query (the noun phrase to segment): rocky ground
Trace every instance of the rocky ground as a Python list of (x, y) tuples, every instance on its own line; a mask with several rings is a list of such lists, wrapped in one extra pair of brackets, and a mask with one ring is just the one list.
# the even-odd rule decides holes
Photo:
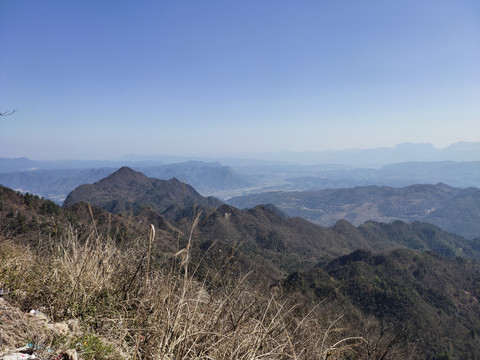
[(4, 296), (0, 296), (0, 360), (34, 359), (57, 360), (75, 360), (80, 358), (76, 348), (80, 349), (88, 344), (72, 344), (72, 341), (81, 337), (81, 333), (77, 321), (73, 320), (66, 322), (56, 323), (50, 322), (48, 318), (42, 312), (33, 310), (29, 313), (23, 312)]

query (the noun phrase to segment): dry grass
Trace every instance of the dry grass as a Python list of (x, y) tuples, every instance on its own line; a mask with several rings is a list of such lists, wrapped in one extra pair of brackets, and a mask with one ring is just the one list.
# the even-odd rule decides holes
[(87, 358), (170, 359), (339, 359), (354, 352), (365, 339), (356, 337), (345, 338), (335, 322), (325, 323), (319, 306), (306, 315), (278, 290), (255, 289), (245, 280), (248, 275), (234, 279), (220, 279), (226, 275), (219, 272), (210, 275), (220, 280), (213, 283), (198, 282), (190, 263), (190, 250), (198, 217), (194, 222), (185, 248), (174, 255), (154, 253), (155, 233), (153, 227), (149, 238), (139, 238), (122, 248), (118, 247), (111, 238), (101, 236), (94, 227), (83, 242), (71, 228), (59, 242), (34, 252), (26, 248), (21, 248), (0, 241), (0, 284), (13, 290), (13, 297), (25, 308), (40, 308), (55, 320), (78, 318), (85, 330), (102, 338), (105, 344), (113, 344), (116, 351), (106, 351), (82, 356)]

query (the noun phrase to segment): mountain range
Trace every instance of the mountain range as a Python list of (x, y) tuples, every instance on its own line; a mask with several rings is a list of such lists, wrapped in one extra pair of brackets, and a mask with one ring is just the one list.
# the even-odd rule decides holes
[(469, 143), (463, 142), (450, 145), (444, 149), (436, 149), (430, 144), (401, 144), (391, 148), (335, 150), (296, 153), (287, 151), (276, 153), (246, 154), (230, 154), (215, 158), (211, 156), (184, 157), (164, 156), (128, 156), (114, 160), (67, 160), (47, 161), (33, 160), (26, 158), (0, 158), (0, 184), (24, 192), (36, 194), (61, 204), (71, 190), (82, 184), (96, 182), (122, 166), (128, 166), (149, 176), (164, 180), (174, 177), (191, 185), (202, 194), (227, 199), (237, 196), (273, 191), (303, 191), (373, 185), (399, 187), (417, 184), (431, 184), (442, 183), (455, 187), (480, 187), (480, 143)]
[(0, 158), (0, 173), (7, 172), (56, 169), (80, 169), (106, 167), (117, 168), (124, 165), (132, 167), (150, 167), (170, 163), (179, 163), (192, 160), (212, 162), (219, 161), (230, 166), (257, 165), (261, 162), (265, 163), (309, 165), (318, 164), (338, 164), (356, 167), (377, 167), (389, 164), (404, 162), (433, 162), (446, 161), (465, 162), (480, 161), (480, 142), (458, 142), (443, 148), (436, 148), (430, 143), (402, 143), (391, 148), (385, 147), (378, 148), (360, 149), (330, 150), (302, 152), (282, 151), (278, 152), (209, 154), (184, 157), (167, 155), (148, 156), (142, 155), (128, 155), (109, 160), (31, 160), (27, 158)]
[[(244, 195), (273, 191), (307, 191), (331, 188), (340, 188), (371, 185), (401, 187), (416, 184), (444, 183), (454, 187), (480, 187), (480, 162), (418, 162), (391, 164), (378, 169), (374, 168), (354, 168), (337, 164), (293, 165), (265, 162), (254, 162), (238, 163), (232, 167), (213, 162), (188, 161), (181, 163), (165, 164), (152, 166), (153, 162), (138, 162), (133, 168), (149, 176), (164, 180), (174, 177), (191, 185), (203, 195), (209, 195), (224, 199)], [(109, 165), (108, 167), (41, 169), (19, 171), (11, 170), (30, 164), (31, 160), (25, 159), (0, 159), (0, 164), (6, 166), (0, 168), (0, 184), (24, 192), (36, 194), (61, 204), (71, 190), (82, 184), (95, 182), (110, 174), (126, 163), (119, 162), (115, 168), (112, 163), (94, 162), (77, 162), (70, 166)], [(68, 166), (69, 164), (62, 162), (58, 166)]]
[(251, 153), (246, 156), (242, 154), (219, 154), (217, 157), (221, 158), (221, 161), (233, 166), (236, 160), (244, 158), (282, 163), (309, 165), (316, 164), (340, 164), (355, 167), (379, 167), (387, 164), (416, 161), (423, 162), (452, 161), (463, 162), (476, 161), (480, 160), (480, 142), (459, 142), (450, 145), (444, 148), (435, 148), (431, 143), (405, 143), (399, 144), (391, 148), (387, 147), (363, 149), (356, 148), (341, 150), (308, 151), (302, 152), (285, 151), (266, 153)]
[[(175, 178), (192, 186), (203, 195), (212, 195), (240, 208), (252, 207), (259, 204), (273, 204), (290, 216), (300, 216), (321, 225), (330, 226), (340, 219), (346, 219), (357, 226), (368, 220), (387, 222), (397, 219), (407, 221), (425, 221), (435, 224), (443, 229), (471, 238), (480, 236), (478, 189), (453, 189), (452, 184), (458, 184), (462, 187), (480, 183), (480, 162), (461, 163), (457, 162), (402, 163), (387, 165), (379, 169), (368, 169), (350, 168), (340, 165), (312, 165), (308, 166), (269, 164), (241, 166), (235, 169), (216, 163), (189, 161), (184, 163), (166, 164), (134, 168), (148, 176), (163, 180)], [(34, 193), (61, 204), (69, 193), (81, 184), (91, 184), (113, 173), (115, 168), (103, 167), (87, 169), (55, 169), (0, 173), (0, 184), (25, 193)], [(11, 169), (17, 162), (12, 159), (1, 159), (0, 163)], [(18, 159), (18, 166), (31, 166), (34, 162), (24, 158)], [(415, 184), (427, 184), (430, 181), (439, 181), (446, 185), (429, 185), (424, 189)], [(143, 160), (143, 164), (152, 164), (153, 160)], [(403, 188), (395, 187), (409, 185)]]
[(480, 237), (480, 188), (455, 188), (442, 184), (435, 185), (416, 185), (400, 188), (396, 188), (384, 186), (369, 186), (361, 187), (298, 192), (268, 192), (231, 198), (226, 202), (240, 208), (249, 208), (259, 204), (273, 204), (289, 216), (299, 216), (324, 226), (330, 226), (341, 219), (345, 219), (355, 225), (359, 225), (370, 219), (381, 222), (391, 222), (395, 220), (401, 220), (406, 222), (421, 221), (432, 223), (447, 231), (459, 234), (469, 238)]
[[(294, 263), (293, 268), (297, 268), (323, 260), (346, 254), (357, 249), (384, 250), (401, 246), (421, 250), (433, 250), (450, 257), (461, 256), (472, 258), (477, 257), (475, 242), (444, 232), (435, 226), (417, 221), (411, 224), (400, 221), (386, 224), (370, 221), (356, 228), (345, 220), (338, 221), (330, 228), (321, 227), (299, 217), (287, 218), (278, 208), (270, 206), (258, 206), (242, 211), (211, 197), (203, 197), (194, 188), (175, 179), (167, 180), (160, 180), (148, 177), (127, 167), (123, 167), (97, 183), (81, 185), (70, 193), (62, 206), (68, 208), (77, 203), (88, 203), (117, 214), (131, 212), (135, 215), (147, 207), (159, 213), (175, 225), (186, 218), (192, 218), (202, 210), (203, 216), (198, 228), (202, 239), (231, 243), (238, 242), (258, 253), (268, 252), (270, 260), (287, 252), (288, 260), (280, 260), (280, 268), (287, 267), (285, 262)], [(443, 186), (438, 188), (425, 186), (409, 193), (415, 193), (417, 199), (422, 193), (430, 207), (436, 200), (439, 204), (443, 199), (443, 192), (447, 191), (454, 192), (459, 190)], [(399, 208), (389, 209), (390, 213), (403, 211), (408, 214), (403, 205), (416, 202), (409, 199), (403, 199), (403, 193), (395, 194), (398, 189), (383, 189), (394, 194), (376, 194), (377, 198), (384, 197)], [(348, 194), (343, 197), (350, 200), (361, 197), (361, 192), (355, 196)], [(437, 195), (433, 200), (430, 195), (432, 191)], [(331, 199), (337, 199), (338, 195), (332, 194)], [(422, 212), (414, 207), (411, 211)], [(398, 204), (400, 199), (406, 203)]]
[[(0, 172), (0, 184), (4, 185), (22, 192), (27, 192), (39, 195), (61, 204), (69, 193), (79, 185), (97, 182), (112, 173), (122, 165), (113, 168), (112, 163), (99, 162), (98, 165), (108, 165), (111, 167), (39, 169), (8, 172)], [(191, 161), (185, 163), (167, 164), (153, 166), (149, 163), (137, 163), (135, 169), (158, 179), (167, 180), (174, 177), (193, 186), (204, 194), (233, 191), (236, 189), (251, 186), (246, 179), (231, 168), (217, 163), (210, 163)], [(29, 166), (35, 163), (25, 158), (16, 160), (12, 159), (3, 159), (3, 164), (7, 164), (4, 170)], [(85, 162), (77, 165), (93, 166), (94, 162)]]
[[(5, 238), (32, 243), (57, 241), (70, 223), (88, 239), (93, 228), (96, 233), (108, 232), (120, 245), (136, 239), (140, 230), (144, 234), (150, 223), (155, 223), (160, 233), (153, 259), (168, 256), (174, 257), (175, 252), (186, 245), (186, 235), (192, 231), (192, 263), (199, 281), (211, 283), (211, 273), (232, 271), (239, 276), (251, 272), (249, 282), (266, 290), (272, 287), (291, 292), (301, 307), (324, 305), (333, 312), (342, 310), (349, 324), (360, 337), (372, 332), (364, 330), (373, 324), (378, 327), (376, 345), (384, 343), (383, 349), (414, 350), (414, 359), (452, 359), (477, 358), (480, 353), (480, 266), (480, 239), (471, 240), (445, 231), (429, 223), (394, 221), (390, 223), (371, 221), (355, 226), (344, 220), (337, 221), (333, 226), (323, 227), (298, 217), (288, 218), (282, 210), (272, 205), (262, 206), (241, 210), (216, 199), (203, 197), (194, 188), (175, 179), (161, 180), (150, 178), (126, 166), (94, 184), (81, 185), (69, 194), (62, 208), (50, 201), (28, 194), (24, 195), (0, 186), (0, 235)], [(442, 185), (421, 186), (412, 190), (419, 199), (428, 199), (429, 193), (455, 192), (459, 190)], [(395, 356), (386, 352), (383, 359), (406, 358), (404, 354)], [(200, 222), (192, 229), (192, 221), (198, 214)], [(402, 192), (394, 203), (403, 198)]]
[[(258, 273), (267, 275), (272, 280), (278, 280), (291, 271), (308, 269), (359, 249), (371, 251), (385, 251), (401, 247), (422, 251), (433, 251), (450, 258), (458, 256), (480, 260), (480, 245), (478, 240), (469, 240), (457, 235), (448, 233), (433, 225), (421, 222), (407, 223), (398, 220), (390, 224), (369, 221), (359, 226), (355, 226), (342, 219), (328, 229), (317, 225), (298, 217), (287, 218), (274, 206), (257, 206), (251, 209), (241, 210), (223, 203), (217, 199), (203, 197), (190, 186), (173, 179), (165, 181), (150, 178), (127, 167), (123, 167), (107, 177), (93, 184), (82, 185), (69, 194), (63, 206), (64, 210), (82, 212), (84, 217), (89, 216), (84, 204), (88, 203), (97, 208), (114, 213), (126, 218), (134, 216), (155, 222), (161, 228), (188, 232), (188, 227), (196, 213), (203, 215), (195, 233), (199, 239), (198, 249), (207, 248), (215, 242), (219, 247), (234, 248), (239, 251), (239, 260), (247, 268), (258, 268), (258, 263), (270, 270)], [(12, 216), (26, 229), (35, 229), (37, 222), (32, 216), (21, 217), (18, 206), (14, 212), (3, 207), (2, 212), (5, 220)], [(53, 203), (44, 200), (41, 207), (59, 212)], [(27, 203), (32, 202), (36, 197), (26, 194)], [(2, 187), (4, 193), (15, 197)], [(8, 197), (1, 201), (8, 203)], [(101, 215), (104, 220), (108, 217)]]

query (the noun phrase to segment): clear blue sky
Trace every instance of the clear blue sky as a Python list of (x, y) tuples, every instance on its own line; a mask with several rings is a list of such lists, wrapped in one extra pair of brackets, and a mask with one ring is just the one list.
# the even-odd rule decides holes
[(185, 154), (232, 151), (277, 151), (285, 149), (295, 151), (393, 146), (403, 142), (429, 142), (440, 148), (458, 141), (480, 141), (480, 0), (346, 1), (340, 0), (291, 1), (273, 0), (200, 1), (88, 0), (77, 1), (19, 0), (0, 0), (0, 111), (17, 110), (15, 114), (0, 118), (0, 157), (26, 156), (35, 159), (93, 158), (103, 159), (126, 154)]

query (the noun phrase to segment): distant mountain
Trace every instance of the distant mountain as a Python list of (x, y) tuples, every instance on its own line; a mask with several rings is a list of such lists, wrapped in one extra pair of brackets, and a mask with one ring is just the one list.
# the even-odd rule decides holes
[(436, 185), (414, 185), (402, 188), (398, 188), (373, 186), (300, 192), (269, 192), (232, 198), (226, 201), (230, 204), (242, 208), (250, 208), (259, 204), (271, 203), (290, 216), (299, 216), (324, 226), (331, 226), (340, 219), (344, 219), (354, 224), (359, 225), (369, 220), (374, 220), (380, 222), (391, 222), (395, 220), (400, 220), (408, 222), (419, 221), (429, 222), (438, 226), (445, 230), (470, 238), (480, 237), (480, 189), (474, 188), (460, 189), (441, 184)]
[(217, 162), (213, 162), (187, 161), (187, 162), (164, 165), (152, 167), (135, 168), (148, 176), (159, 179), (170, 179), (174, 177), (191, 185), (198, 191), (205, 194), (212, 194), (219, 191), (243, 188), (251, 185), (247, 180), (228, 166), (224, 166)]
[[(460, 142), (451, 145), (443, 149), (435, 148), (432, 144), (426, 143), (402, 143), (390, 148), (388, 147), (362, 149), (356, 148), (340, 150), (311, 151), (305, 152), (282, 151), (267, 153), (231, 154), (230, 157), (241, 158), (248, 158), (254, 160), (262, 160), (280, 163), (309, 165), (316, 164), (339, 164), (357, 167), (379, 167), (388, 164), (402, 162), (418, 161), (422, 162), (445, 161), (480, 161), (480, 142)], [(222, 163), (235, 163), (233, 159), (230, 161), (224, 157)]]
[(453, 144), (442, 150), (442, 154), (446, 159), (456, 161), (479, 161), (480, 153), (480, 142), (459, 142)]
[(127, 165), (131, 167), (136, 166), (141, 166), (145, 167), (152, 166), (157, 166), (164, 163), (162, 161), (156, 160), (140, 160), (136, 161), (124, 160), (34, 160), (36, 161), (23, 157), (21, 158), (0, 158), (0, 173), (15, 172), (19, 171), (42, 170), (75, 169), (80, 169), (82, 170), (96, 168), (118, 168), (122, 166)]
[(36, 194), (61, 204), (69, 193), (78, 186), (83, 184), (96, 182), (112, 173), (116, 169), (112, 168), (99, 168), (97, 169), (69, 169), (41, 170), (14, 172), (8, 173), (0, 173), (0, 184), (25, 193)]
[(346, 188), (358, 186), (368, 186), (372, 185), (383, 186), (402, 187), (417, 184), (431, 184), (442, 183), (455, 187), (480, 187), (480, 161), (472, 162), (436, 161), (434, 162), (408, 162), (392, 164), (378, 168), (356, 167), (334, 164), (324, 164), (306, 165), (273, 163), (247, 164), (233, 166), (236, 172), (248, 178), (252, 186), (245, 188), (223, 193), (222, 199), (226, 199), (237, 196), (272, 191), (307, 191), (334, 188)]
[(187, 184), (181, 182), (175, 178), (167, 181), (150, 178), (127, 167), (122, 168), (105, 178), (93, 184), (85, 184), (78, 187), (69, 194), (62, 207), (68, 207), (80, 202), (87, 202), (114, 213), (119, 213), (127, 211), (131, 211), (135, 214), (139, 213), (146, 206), (150, 207), (166, 217), (169, 221), (174, 221), (190, 212), (195, 208), (214, 208), (220, 206), (222, 202), (214, 198), (201, 196), (194, 188)]
[(3, 173), (22, 171), (27, 171), (37, 169), (40, 167), (40, 164), (37, 162), (24, 157), (19, 158), (0, 158), (0, 174)]
[[(4, 167), (0, 173), (0, 184), (22, 192), (27, 192), (41, 196), (61, 204), (69, 193), (79, 185), (93, 183), (107, 176), (120, 167), (112, 167), (112, 162), (105, 162), (111, 167), (73, 168), (67, 166), (90, 166), (103, 164), (103, 162), (55, 162), (56, 166), (63, 164), (66, 168), (54, 169), (40, 169), (43, 165), (24, 158), (23, 160), (16, 159), (0, 159), (0, 165), (3, 161)], [(204, 195), (215, 195), (252, 185), (242, 176), (229, 167), (216, 163), (209, 163), (194, 161), (176, 164), (152, 166), (152, 162), (145, 161), (135, 163), (134, 169), (140, 171), (148, 176), (164, 180), (176, 178), (193, 186)], [(1, 172), (6, 170), (12, 170), (9, 172)]]
[(441, 161), (439, 162), (415, 162), (399, 163), (387, 165), (375, 172), (372, 176), (373, 184), (379, 185), (404, 186), (414, 183), (418, 184), (425, 183), (432, 184), (442, 182), (451, 186), (462, 187), (480, 187), (480, 161), (465, 162)]

